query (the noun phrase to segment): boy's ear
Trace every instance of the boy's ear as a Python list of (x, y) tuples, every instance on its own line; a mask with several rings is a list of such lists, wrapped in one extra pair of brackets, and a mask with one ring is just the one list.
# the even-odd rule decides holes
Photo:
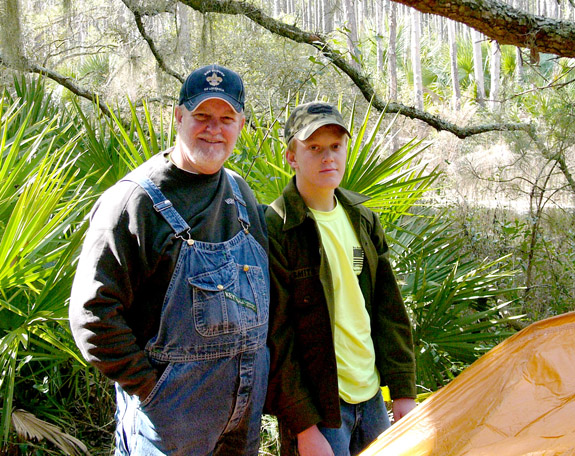
[(296, 158), (295, 153), (294, 151), (288, 148), (285, 153), (286, 160), (292, 169), (296, 170), (297, 168), (297, 162)]

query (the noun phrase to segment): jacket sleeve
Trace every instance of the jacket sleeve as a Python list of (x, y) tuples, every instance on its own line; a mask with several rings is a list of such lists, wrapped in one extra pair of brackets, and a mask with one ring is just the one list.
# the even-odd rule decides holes
[(292, 433), (296, 434), (320, 422), (321, 418), (303, 378), (303, 373), (295, 346), (295, 336), (294, 325), (290, 303), (293, 295), (290, 291), (291, 284), (289, 268), (285, 250), (274, 234), (274, 226), (278, 225), (277, 216), (271, 207), (265, 212), (268, 223), (270, 258), (271, 295), (270, 304), (270, 322), (268, 338), (268, 344), (270, 351), (270, 372), (267, 395), (264, 412), (276, 415), (280, 421), (288, 427)]
[(113, 200), (118, 198), (118, 194), (114, 195), (110, 191), (103, 195), (92, 214), (91, 223), (80, 256), (72, 289), (69, 313), (71, 329), (76, 342), (84, 358), (97, 367), (101, 372), (112, 380), (118, 382), (127, 393), (138, 395), (142, 400), (150, 393), (156, 382), (156, 372), (149, 362), (143, 350), (136, 342), (136, 337), (124, 316), (126, 308), (131, 305), (140, 272), (141, 263), (138, 259), (139, 242), (130, 230), (130, 220)]
[(416, 398), (415, 369), (415, 360), (413, 344), (412, 326), (389, 260), (389, 250), (380, 220), (376, 214), (371, 212), (373, 218), (372, 241), (377, 251), (378, 259), (373, 305), (373, 317), (376, 321), (373, 326), (376, 330), (373, 337), (376, 350), (377, 366), (382, 378), (382, 382), (389, 387), (392, 399), (407, 397), (408, 398)]

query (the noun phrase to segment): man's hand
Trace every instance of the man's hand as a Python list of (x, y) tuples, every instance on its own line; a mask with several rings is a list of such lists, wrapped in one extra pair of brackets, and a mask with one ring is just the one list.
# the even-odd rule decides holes
[(410, 412), (416, 405), (414, 399), (408, 398), (399, 398), (392, 401), (392, 410), (394, 419), (394, 423), (398, 421)]
[(335, 456), (329, 443), (319, 430), (316, 425), (315, 425), (297, 434), (298, 445), (298, 449), (300, 456)]

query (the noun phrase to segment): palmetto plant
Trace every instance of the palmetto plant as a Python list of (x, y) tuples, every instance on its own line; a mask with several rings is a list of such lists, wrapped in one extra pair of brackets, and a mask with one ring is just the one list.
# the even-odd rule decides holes
[[(130, 104), (129, 121), (122, 120), (114, 111), (111, 119), (103, 117), (91, 106), (84, 110), (77, 102), (73, 102), (69, 111), (58, 106), (47, 92), (42, 82), (21, 80), (15, 83), (15, 97), (5, 92), (0, 100), (0, 202), (0, 256), (2, 267), (0, 272), (0, 396), (2, 411), (0, 449), (9, 443), (11, 427), (24, 436), (48, 439), (68, 455), (85, 451), (83, 445), (51, 424), (56, 422), (66, 429), (74, 427), (70, 407), (87, 406), (90, 400), (85, 392), (99, 387), (93, 379), (99, 377), (87, 368), (72, 339), (67, 322), (69, 294), (75, 269), (75, 260), (87, 226), (85, 216), (98, 195), (125, 174), (158, 152), (172, 145), (174, 137), (173, 117), (165, 123), (160, 113), (158, 133), (145, 102), (142, 106), (143, 122), (135, 106)], [(91, 413), (86, 418), (87, 422), (101, 413)], [(109, 392), (101, 391), (100, 398), (109, 396)]]
[(383, 214), (390, 220), (408, 211), (430, 187), (438, 176), (434, 171), (429, 171), (419, 157), (425, 148), (420, 141), (411, 140), (395, 150), (390, 150), (394, 123), (397, 117), (392, 118), (384, 128), (385, 111), (374, 116), (370, 106), (361, 120), (357, 118), (356, 110), (352, 108), (349, 117), (349, 130), (353, 135), (348, 144), (348, 154), (345, 174), (340, 186), (361, 193), (372, 198), (365, 205)]
[(429, 390), (435, 390), (449, 382), (464, 368), (497, 343), (512, 333), (506, 325), (513, 316), (502, 317), (501, 309), (511, 303), (504, 296), (513, 296), (515, 290), (505, 288), (514, 272), (504, 268), (502, 258), (492, 261), (478, 262), (461, 255), (463, 239), (450, 226), (443, 210), (434, 214), (426, 209), (419, 217), (402, 217), (400, 225), (389, 231), (395, 242), (392, 247), (394, 264), (401, 278), (402, 292), (410, 312), (414, 331), (414, 340), (416, 352), (418, 384)]
[(33, 86), (18, 100), (13, 100), (5, 93), (0, 102), (1, 125), (0, 130), (0, 198), (2, 202), (0, 214), (0, 370), (0, 397), (2, 401), (2, 415), (0, 445), (8, 439), (17, 387), (27, 375), (32, 384), (41, 384), (44, 376), (47, 380), (47, 389), (51, 387), (49, 372), (71, 358), (78, 359), (67, 325), (67, 298), (73, 273), (73, 258), (82, 238), (82, 229), (78, 229), (90, 193), (77, 178), (78, 171), (74, 164), (76, 136), (69, 124), (62, 123), (60, 117), (37, 115), (49, 104), (38, 93), (43, 91), (42, 86)]
[(80, 154), (77, 164), (82, 170), (86, 177), (88, 184), (96, 195), (111, 186), (123, 177), (130, 171), (157, 153), (173, 145), (175, 136), (173, 112), (166, 121), (161, 110), (158, 117), (159, 128), (155, 128), (155, 122), (145, 102), (141, 106), (142, 116), (133, 104), (129, 102), (130, 114), (129, 121), (124, 121), (119, 114), (111, 110), (112, 115), (111, 119), (102, 115), (100, 111), (96, 110), (90, 115), (86, 114), (79, 104), (75, 102), (74, 107), (83, 130), (78, 147)]
[[(248, 181), (261, 203), (268, 204), (278, 197), (292, 175), (290, 167), (283, 158), (285, 149), (285, 145), (282, 140), (282, 129), (281, 124), (270, 108), (270, 121), (266, 121), (252, 113), (236, 144), (236, 154), (232, 155), (226, 165), (240, 174)], [(278, 116), (283, 115), (279, 112)]]

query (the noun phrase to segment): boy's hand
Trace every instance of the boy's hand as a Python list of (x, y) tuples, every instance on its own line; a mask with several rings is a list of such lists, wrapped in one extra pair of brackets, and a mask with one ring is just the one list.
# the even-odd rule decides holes
[(414, 399), (408, 398), (399, 398), (392, 401), (392, 410), (394, 419), (394, 423), (398, 421), (410, 412), (416, 405)]
[(315, 425), (297, 434), (298, 446), (298, 451), (300, 456), (335, 456), (329, 443), (319, 430), (316, 425)]

